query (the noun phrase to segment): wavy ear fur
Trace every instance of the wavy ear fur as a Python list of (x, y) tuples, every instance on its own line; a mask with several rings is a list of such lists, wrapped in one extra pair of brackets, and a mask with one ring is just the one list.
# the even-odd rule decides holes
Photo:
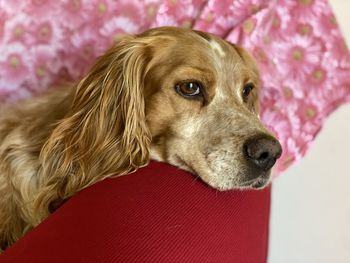
[(146, 67), (148, 59), (145, 44), (133, 37), (128, 37), (123, 39), (103, 56), (99, 58), (97, 62), (85, 78), (75, 86), (73, 103), (65, 118), (59, 122), (41, 151), (40, 157), (42, 161), (42, 166), (39, 184), (41, 187), (35, 201), (34, 213), (37, 217), (37, 223), (48, 215), (50, 206), (62, 201), (82, 189), (109, 176), (126, 174), (148, 163), (149, 159), (149, 148), (151, 137), (146, 124), (143, 80), (146, 73)]

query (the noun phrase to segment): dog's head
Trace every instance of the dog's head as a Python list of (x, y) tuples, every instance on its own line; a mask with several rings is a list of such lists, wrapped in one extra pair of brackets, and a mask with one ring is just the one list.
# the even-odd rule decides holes
[[(76, 169), (68, 174), (82, 170), (81, 174), (86, 177), (90, 174), (101, 174), (126, 173), (147, 163), (150, 157), (156, 160), (164, 161), (196, 174), (212, 187), (222, 190), (237, 188), (261, 188), (269, 182), (270, 170), (281, 153), (281, 145), (262, 124), (258, 117), (259, 77), (258, 71), (251, 57), (242, 49), (210, 34), (186, 29), (165, 27), (153, 29), (136, 36), (128, 36), (122, 39), (103, 56), (99, 59), (88, 75), (77, 85), (71, 111), (55, 130), (46, 146), (46, 154), (59, 153), (61, 162), (56, 161), (56, 166), (51, 168), (53, 172), (59, 169)], [(62, 175), (68, 171), (61, 171)]]
[(281, 153), (281, 145), (262, 124), (258, 117), (259, 105), (259, 73), (253, 60), (246, 51), (221, 39), (209, 34), (189, 30), (164, 28), (152, 30), (140, 36), (154, 37), (156, 41), (150, 47), (153, 55), (148, 65), (149, 69), (145, 76), (146, 104), (146, 112), (147, 124), (152, 135), (151, 157), (158, 160), (167, 162), (199, 175), (204, 181), (213, 187), (222, 190), (237, 188), (259, 188), (264, 186), (268, 183), (270, 176), (270, 170)]

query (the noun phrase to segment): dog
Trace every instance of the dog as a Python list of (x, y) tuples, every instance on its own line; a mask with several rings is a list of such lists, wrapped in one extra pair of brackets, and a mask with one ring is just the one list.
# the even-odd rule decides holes
[(173, 165), (197, 175), (210, 186), (219, 190), (242, 189), (260, 189), (270, 182), (270, 170), (282, 152), (280, 143), (263, 125), (259, 118), (259, 72), (254, 60), (244, 49), (207, 33), (183, 28), (161, 27), (133, 36), (125, 36), (102, 56), (97, 61), (85, 77), (77, 84), (53, 90), (37, 97), (25, 100), (16, 105), (6, 105), (1, 108), (0, 127), (0, 245), (3, 250), (12, 244), (29, 230), (37, 225), (66, 200), (79, 191), (108, 177), (128, 174), (145, 165), (152, 159)]

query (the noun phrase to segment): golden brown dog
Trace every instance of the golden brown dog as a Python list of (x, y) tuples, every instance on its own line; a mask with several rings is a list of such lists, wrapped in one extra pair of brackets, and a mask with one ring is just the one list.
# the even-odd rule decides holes
[(126, 37), (99, 58), (88, 74), (79, 82), (71, 87), (61, 88), (38, 97), (17, 104), (0, 108), (0, 248), (7, 247), (44, 219), (65, 200), (87, 186), (111, 176), (127, 174), (148, 163), (150, 158), (172, 164), (194, 173), (211, 186), (220, 190), (239, 188), (262, 188), (269, 182), (271, 168), (281, 153), (281, 146), (263, 126), (258, 117), (259, 78), (257, 69), (251, 57), (242, 49), (209, 34), (185, 29), (165, 27), (150, 30), (139, 35)]

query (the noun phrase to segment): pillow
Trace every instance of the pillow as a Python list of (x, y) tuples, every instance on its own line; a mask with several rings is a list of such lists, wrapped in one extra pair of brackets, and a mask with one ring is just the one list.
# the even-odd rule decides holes
[(215, 262), (266, 262), (268, 241), (268, 227), (270, 207), (270, 187), (263, 190), (217, 192), (191, 174), (164, 163), (152, 162), (147, 166), (134, 173), (124, 176), (107, 179), (84, 190), (74, 196), (48, 218), (3, 253), (0, 257), (0, 262), (86, 262)]

